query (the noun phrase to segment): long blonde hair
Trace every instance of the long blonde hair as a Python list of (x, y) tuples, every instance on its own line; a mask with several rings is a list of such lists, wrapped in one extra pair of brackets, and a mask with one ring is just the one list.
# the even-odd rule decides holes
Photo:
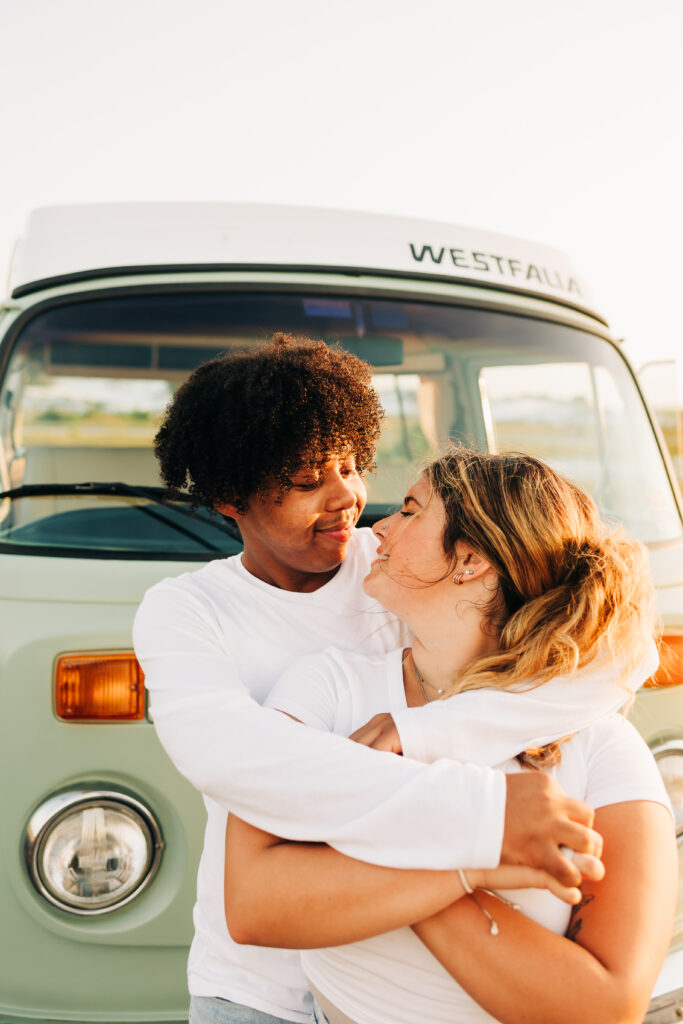
[(456, 541), (466, 541), (487, 560), (498, 575), (498, 587), (486, 609), (484, 628), (496, 631), (501, 647), (495, 654), (479, 658), (462, 671), (447, 694), (487, 687), (533, 687), (559, 675), (572, 674), (597, 658), (610, 657), (616, 659), (624, 677), (644, 657), (655, 630), (654, 596), (645, 548), (618, 527), (610, 527), (601, 520), (596, 505), (589, 496), (539, 460), (523, 454), (489, 455), (458, 445), (426, 467), (427, 479), (445, 507), (446, 519), (443, 540), (445, 553), (454, 556)]

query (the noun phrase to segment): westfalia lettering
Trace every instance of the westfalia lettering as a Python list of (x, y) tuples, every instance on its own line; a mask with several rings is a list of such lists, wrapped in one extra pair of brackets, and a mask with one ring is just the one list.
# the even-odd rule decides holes
[(565, 278), (557, 271), (516, 259), (487, 253), (470, 252), (460, 248), (433, 247), (427, 244), (417, 245), (409, 243), (412, 256), (415, 261), (421, 263), (425, 262), (445, 266), (451, 263), (455, 268), (472, 270), (484, 273), (497, 273), (502, 277), (546, 285), (557, 290), (581, 295), (579, 284), (573, 277)]

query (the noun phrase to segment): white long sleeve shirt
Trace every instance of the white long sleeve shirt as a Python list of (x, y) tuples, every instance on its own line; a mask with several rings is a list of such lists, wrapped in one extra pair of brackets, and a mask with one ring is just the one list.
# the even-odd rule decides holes
[[(331, 646), (373, 654), (391, 650), (402, 642), (400, 625), (361, 589), (377, 544), (369, 530), (358, 530), (345, 561), (331, 581), (313, 593), (295, 593), (274, 588), (246, 572), (239, 555), (211, 563), (196, 571), (163, 581), (147, 592), (136, 617), (133, 642), (143, 668), (157, 734), (176, 766), (204, 795), (208, 816), (195, 911), (195, 935), (188, 967), (191, 993), (228, 998), (294, 1021), (306, 1021), (309, 1005), (297, 957), (285, 951), (238, 946), (230, 940), (223, 914), (224, 835), (228, 809), (269, 832), (292, 840), (326, 841), (349, 856), (388, 866), (438, 868), (493, 866), (499, 861), (504, 822), (505, 782), (503, 774), (485, 766), (443, 760), (424, 765), (410, 758), (413, 750), (422, 754), (437, 735), (451, 738), (440, 746), (458, 757), (459, 737), (467, 735), (467, 701), (459, 697), (460, 711), (439, 716), (426, 708), (402, 712), (403, 759), (307, 728), (260, 704), (277, 678), (298, 658)], [(579, 727), (621, 704), (627, 693), (606, 676), (600, 683), (601, 701), (596, 699), (594, 678), (589, 701), (582, 704), (581, 686), (562, 733)], [(549, 720), (541, 700), (535, 729), (526, 720), (522, 736), (545, 735)], [(518, 752), (513, 728), (499, 760)]]

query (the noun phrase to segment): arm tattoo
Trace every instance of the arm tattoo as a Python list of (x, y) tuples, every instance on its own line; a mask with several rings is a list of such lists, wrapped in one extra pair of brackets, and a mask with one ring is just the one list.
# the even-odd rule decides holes
[(582, 895), (581, 901), (573, 907), (570, 918), (570, 921), (567, 929), (566, 936), (570, 941), (577, 941), (579, 933), (583, 923), (581, 914), (584, 908), (594, 900), (594, 894)]

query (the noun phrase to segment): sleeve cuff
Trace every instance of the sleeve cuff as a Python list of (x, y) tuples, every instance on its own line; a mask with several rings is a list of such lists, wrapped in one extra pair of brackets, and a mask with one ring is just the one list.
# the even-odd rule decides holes
[(477, 858), (473, 863), (457, 865), (463, 867), (474, 867), (493, 868), (499, 866), (502, 850), (506, 802), (506, 776), (502, 771), (491, 769), (483, 769), (486, 773), (486, 781), (484, 793), (472, 798), (479, 801), (478, 811), (472, 805), (470, 822), (477, 822), (476, 831), (473, 827), (472, 855)]

